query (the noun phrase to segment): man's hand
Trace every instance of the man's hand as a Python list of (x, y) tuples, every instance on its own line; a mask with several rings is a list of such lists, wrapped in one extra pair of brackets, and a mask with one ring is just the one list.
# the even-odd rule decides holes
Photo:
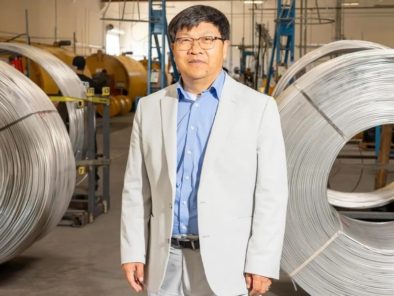
[(246, 285), (250, 296), (256, 296), (265, 294), (269, 289), (272, 283), (270, 279), (266, 277), (258, 275), (247, 273), (245, 273), (245, 275)]
[(144, 264), (139, 262), (134, 262), (132, 263), (126, 263), (122, 265), (122, 269), (127, 280), (131, 286), (133, 290), (137, 292), (137, 293), (143, 290), (144, 288), (143, 281), (144, 283)]

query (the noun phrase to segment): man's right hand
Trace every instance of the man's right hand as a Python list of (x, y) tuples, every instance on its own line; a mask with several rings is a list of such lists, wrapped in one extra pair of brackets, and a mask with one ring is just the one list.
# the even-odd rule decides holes
[(130, 263), (126, 263), (122, 265), (122, 269), (127, 280), (133, 289), (133, 290), (137, 292), (141, 292), (144, 288), (143, 281), (144, 283), (144, 264), (139, 262), (134, 262)]

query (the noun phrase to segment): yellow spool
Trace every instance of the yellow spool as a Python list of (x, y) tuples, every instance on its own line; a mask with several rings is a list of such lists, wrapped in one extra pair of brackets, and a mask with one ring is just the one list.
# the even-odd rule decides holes
[[(119, 100), (115, 97), (110, 97), (109, 114), (110, 117), (114, 117), (118, 115), (119, 114), (121, 110), (121, 106)], [(105, 107), (101, 104), (97, 104), (96, 107), (96, 112), (103, 116), (104, 108)]]
[(116, 96), (115, 98), (119, 103), (120, 107), (120, 111), (119, 114), (121, 115), (125, 115), (127, 113), (126, 110), (126, 103), (122, 96)]
[(131, 100), (126, 96), (119, 95), (121, 96), (116, 96), (116, 98), (119, 102), (121, 107), (120, 114), (121, 115), (126, 115), (130, 112), (131, 108)]
[(126, 101), (127, 109), (128, 111), (126, 112), (130, 112), (132, 107), (132, 102), (130, 98), (126, 96), (124, 97)]
[(138, 97), (145, 96), (147, 88), (147, 73), (143, 66), (138, 61), (126, 56), (110, 56), (99, 51), (97, 54), (94, 54), (86, 58), (87, 66), (92, 74), (105, 69), (111, 80), (111, 94), (118, 95), (127, 91), (127, 95), (133, 102), (137, 96)]

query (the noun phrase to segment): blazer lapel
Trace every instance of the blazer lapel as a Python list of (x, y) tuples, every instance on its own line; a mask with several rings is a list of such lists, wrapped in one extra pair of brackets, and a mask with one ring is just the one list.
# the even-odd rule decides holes
[(176, 144), (176, 128), (177, 118), (178, 100), (176, 92), (176, 87), (169, 87), (165, 97), (161, 101), (161, 109), (162, 129), (162, 133), (165, 152), (167, 163), (168, 171), (168, 175), (173, 189), (174, 191), (176, 180), (176, 155), (177, 151)]
[(206, 163), (210, 164), (210, 158), (215, 159), (216, 155), (222, 150), (225, 145), (227, 136), (232, 129), (232, 127), (236, 122), (238, 106), (239, 99), (238, 98), (237, 88), (233, 86), (235, 86), (235, 82), (230, 76), (226, 75), (226, 77), (223, 88), (217, 111), (213, 125), (211, 130), (204, 159), (204, 170), (208, 169)]

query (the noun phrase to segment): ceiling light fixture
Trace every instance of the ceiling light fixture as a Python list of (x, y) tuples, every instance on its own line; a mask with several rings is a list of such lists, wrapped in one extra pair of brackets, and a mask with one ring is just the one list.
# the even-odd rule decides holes
[(257, 0), (253, 1), (255, 0), (247, 1), (248, 0), (244, 1), (244, 4), (262, 4), (265, 2), (262, 0)]
[(348, 3), (343, 3), (343, 6), (346, 6), (350, 7), (359, 6), (359, 2), (346, 2)]

